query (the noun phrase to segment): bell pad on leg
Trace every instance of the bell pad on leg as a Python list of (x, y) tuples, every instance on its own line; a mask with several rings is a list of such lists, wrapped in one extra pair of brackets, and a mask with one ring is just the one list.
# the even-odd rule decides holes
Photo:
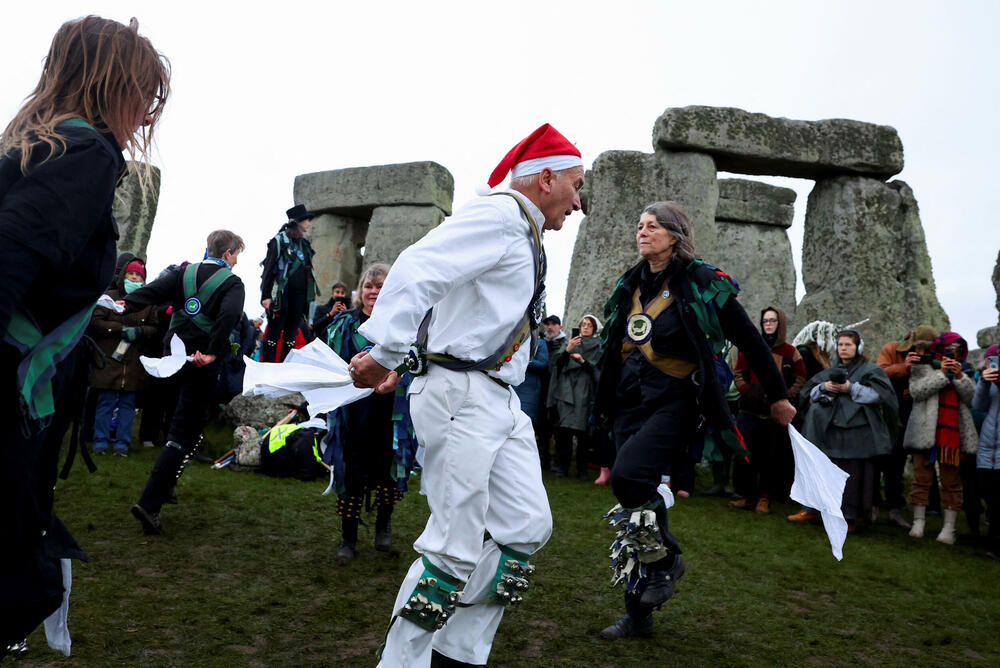
[(530, 579), (536, 568), (528, 562), (528, 555), (513, 550), (504, 546), (499, 546), (501, 550), (500, 558), (494, 580), (491, 587), (490, 601), (504, 605), (519, 605), (523, 600), (523, 595), (527, 590), (530, 584)]
[(426, 557), (422, 557), (424, 571), (408, 601), (399, 612), (398, 616), (409, 621), (426, 630), (432, 632), (442, 628), (455, 612), (455, 607), (462, 595), (458, 588), (462, 581), (447, 574), (430, 562)]
[(618, 504), (610, 510), (604, 516), (616, 530), (616, 535), (611, 547), (612, 586), (624, 582), (628, 593), (640, 592), (644, 589), (647, 579), (647, 565), (666, 557), (669, 551), (665, 545), (652, 502), (636, 508), (625, 508)]

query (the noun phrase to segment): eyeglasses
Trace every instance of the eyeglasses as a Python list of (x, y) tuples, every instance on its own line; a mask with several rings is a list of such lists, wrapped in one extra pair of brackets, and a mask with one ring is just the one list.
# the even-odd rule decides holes
[(764, 324), (776, 324), (780, 321), (779, 320), (774, 318), (770, 318), (766, 319), (763, 319), (762, 322)]

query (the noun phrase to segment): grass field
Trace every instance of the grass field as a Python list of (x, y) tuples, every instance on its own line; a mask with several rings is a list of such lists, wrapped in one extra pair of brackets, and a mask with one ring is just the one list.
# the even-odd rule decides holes
[[(844, 562), (834, 560), (821, 525), (795, 526), (784, 519), (797, 508), (776, 504), (770, 516), (728, 509), (723, 499), (696, 496), (681, 500), (671, 513), (671, 526), (685, 550), (688, 568), (674, 598), (656, 616), (656, 634), (651, 640), (602, 641), (596, 633), (621, 613), (621, 591), (608, 585), (607, 549), (612, 533), (600, 517), (613, 503), (609, 489), (545, 474), (555, 525), (552, 541), (536, 556), (537, 572), (525, 605), (506, 614), (494, 645), (491, 666), (828, 666), (885, 665), (1000, 666), (1000, 563), (965, 543), (949, 547), (934, 542), (941, 518), (929, 518), (929, 538), (911, 540), (902, 529), (879, 525), (847, 539)], [(91, 557), (88, 564), (75, 563), (69, 625), (74, 643), (70, 659), (48, 649), (40, 629), (29, 637), (30, 650), (19, 665), (92, 666), (373, 666), (399, 582), (414, 556), (410, 546), (422, 527), (428, 509), (415, 481), (394, 517), (396, 551), (386, 554), (373, 551), (370, 535), (362, 527), (357, 560), (343, 565), (334, 561), (340, 530), (332, 498), (319, 496), (326, 484), (270, 479), (259, 474), (212, 470), (205, 464), (191, 464), (177, 488), (181, 504), (164, 508), (164, 536), (146, 538), (129, 512), (158, 451), (144, 449), (127, 458), (98, 457), (99, 472), (89, 476), (80, 463), (56, 492), (57, 510)]]

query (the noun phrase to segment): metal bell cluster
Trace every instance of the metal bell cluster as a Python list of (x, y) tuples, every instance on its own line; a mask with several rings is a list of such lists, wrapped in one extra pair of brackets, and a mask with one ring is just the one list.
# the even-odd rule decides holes
[(443, 628), (455, 611), (455, 605), (460, 599), (461, 593), (456, 590), (451, 590), (439, 585), (439, 580), (434, 577), (424, 577), (417, 582), (417, 590), (423, 593), (415, 592), (403, 607), (400, 616), (413, 622), (425, 629), (433, 631)]
[(514, 559), (508, 559), (503, 561), (499, 570), (493, 597), (494, 601), (506, 605), (518, 605), (523, 602), (522, 594), (528, 590), (530, 584), (529, 579), (535, 572), (535, 566), (525, 561), (524, 562)]

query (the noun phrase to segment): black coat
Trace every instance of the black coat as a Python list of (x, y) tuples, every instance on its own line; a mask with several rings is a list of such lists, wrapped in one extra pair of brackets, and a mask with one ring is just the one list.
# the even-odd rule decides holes
[[(706, 265), (683, 267), (679, 260), (675, 259), (667, 266), (668, 286), (679, 308), (674, 312), (680, 317), (685, 337), (697, 356), (699, 384), (697, 398), (700, 409), (709, 426), (719, 430), (731, 429), (736, 425), (724, 396), (729, 387), (722, 387), (716, 368), (716, 361), (691, 305), (697, 299), (691, 286), (692, 281), (703, 287), (718, 279), (714, 271)], [(745, 354), (772, 402), (788, 398), (787, 390), (767, 344), (736, 298), (731, 296), (718, 311), (719, 322), (725, 336)], [(600, 416), (614, 417), (616, 394), (621, 377), (623, 363), (621, 351), (625, 335), (625, 327), (632, 304), (631, 297), (640, 282), (643, 268), (646, 264), (645, 259), (628, 270), (622, 277), (625, 298), (619, 300), (616, 318), (612, 322), (602, 360), (595, 412)], [(669, 313), (665, 311), (654, 321), (652, 342), (655, 351), (660, 333), (659, 327)], [(656, 351), (669, 354), (669, 350)]]
[[(169, 354), (169, 343), (175, 331), (184, 343), (189, 354), (196, 351), (221, 357), (231, 350), (229, 336), (242, 315), (245, 297), (244, 285), (236, 275), (223, 283), (202, 307), (202, 313), (213, 322), (210, 333), (206, 334), (190, 320), (183, 321), (176, 329), (169, 329), (164, 340), (164, 352)], [(170, 303), (174, 312), (181, 310), (185, 299), (183, 284), (184, 268), (179, 267), (162, 274), (156, 279), (125, 298), (128, 309), (134, 309), (149, 305)], [(214, 263), (202, 262), (197, 272), (196, 283), (199, 287), (222, 267)]]
[[(42, 332), (50, 332), (73, 315), (94, 304), (112, 279), (118, 233), (111, 213), (116, 184), (124, 166), (121, 150), (110, 135), (103, 135), (90, 128), (60, 125), (57, 129), (66, 141), (66, 151), (49, 158), (49, 148), (39, 143), (24, 174), (21, 170), (19, 150), (0, 158), (0, 300), (0, 332), (7, 332), (13, 312), (22, 305), (33, 315)], [(85, 557), (52, 510), (59, 449), (69, 420), (65, 402), (75, 394), (68, 389), (77, 356), (71, 355), (58, 366), (52, 385), (56, 412), (47, 428), (37, 424), (25, 435), (17, 396), (16, 368), (22, 357), (15, 347), (0, 343), (0, 529), (4, 547), (0, 552), (0, 644), (19, 640), (60, 605), (63, 589), (58, 557)]]

